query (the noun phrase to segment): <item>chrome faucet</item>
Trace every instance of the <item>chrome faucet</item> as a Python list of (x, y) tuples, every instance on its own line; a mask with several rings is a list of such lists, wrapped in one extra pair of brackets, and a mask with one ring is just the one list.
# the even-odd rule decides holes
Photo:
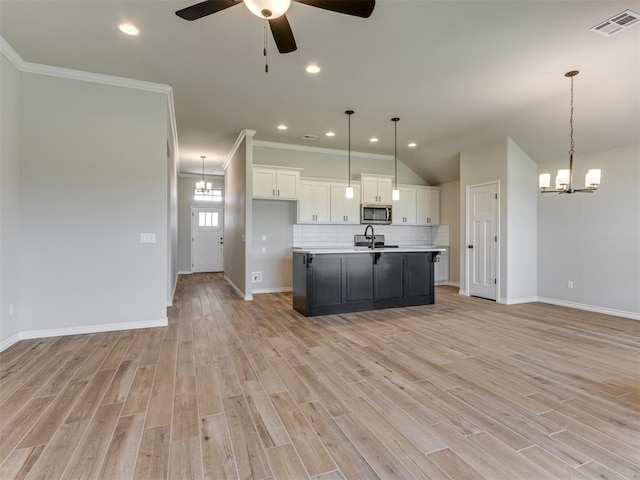
[[(365, 229), (364, 235), (365, 239), (370, 240), (370, 244), (368, 248), (375, 249), (375, 238), (374, 229), (372, 225), (368, 224)], [(370, 228), (371, 230), (371, 236), (369, 237), (368, 238), (367, 233)]]

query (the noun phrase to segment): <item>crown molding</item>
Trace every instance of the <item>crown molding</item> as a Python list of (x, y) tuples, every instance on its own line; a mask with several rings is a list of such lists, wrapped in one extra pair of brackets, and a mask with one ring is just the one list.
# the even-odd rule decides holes
[(0, 38), (0, 49), (5, 56), (22, 72), (69, 79), (101, 84), (142, 90), (170, 95), (173, 89), (168, 85), (145, 81), (126, 78), (103, 74), (88, 72), (65, 68), (27, 62), (22, 59), (22, 58), (1, 35)]
[(239, 132), (239, 133), (237, 138), (233, 146), (222, 165), (223, 173), (231, 161), (232, 158), (238, 149), (243, 140), (247, 137), (252, 138), (256, 134), (256, 130), (244, 129)]
[[(303, 145), (289, 144), (274, 142), (255, 140), (254, 139), (253, 144), (254, 147), (261, 147), (308, 152), (348, 156), (349, 151), (345, 150), (324, 148)], [(358, 152), (351, 151), (351, 157), (362, 158), (394, 161), (393, 155), (376, 154), (372, 153)]]

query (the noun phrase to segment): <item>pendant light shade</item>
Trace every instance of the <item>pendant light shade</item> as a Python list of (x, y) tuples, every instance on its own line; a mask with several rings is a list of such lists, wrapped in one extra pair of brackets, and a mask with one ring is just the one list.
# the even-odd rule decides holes
[(397, 123), (400, 119), (397, 117), (395, 117), (390, 120), (394, 123), (394, 173), (395, 171), (394, 178), (395, 178), (394, 183), (394, 188), (392, 191), (392, 200), (396, 201), (400, 200), (400, 193), (397, 184)]
[(569, 169), (562, 169), (558, 170), (555, 180), (555, 188), (551, 190), (551, 174), (547, 173), (540, 174), (539, 179), (539, 188), (541, 193), (567, 193), (569, 194), (581, 192), (587, 192), (591, 193), (597, 190), (601, 180), (601, 169), (589, 169), (585, 178), (585, 188), (577, 189), (573, 187), (573, 156), (575, 152), (574, 148), (573, 127), (574, 97), (574, 77), (578, 75), (579, 71), (575, 70), (566, 73), (564, 76), (571, 79), (570, 96), (570, 139), (569, 162)]
[(355, 112), (352, 110), (348, 110), (344, 113), (348, 115), (348, 181), (349, 183), (345, 190), (347, 199), (352, 199), (354, 196), (354, 190), (351, 184), (351, 115)]
[(248, 9), (255, 15), (261, 18), (275, 19), (285, 14), (289, 8), (292, 0), (243, 0)]

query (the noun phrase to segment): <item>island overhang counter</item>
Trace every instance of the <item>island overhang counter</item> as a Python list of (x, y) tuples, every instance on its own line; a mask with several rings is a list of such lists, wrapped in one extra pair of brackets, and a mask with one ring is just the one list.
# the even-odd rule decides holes
[(434, 304), (434, 263), (440, 253), (446, 250), (442, 248), (425, 246), (373, 249), (364, 247), (338, 248), (293, 248), (293, 308), (306, 316), (312, 316), (390, 308)]

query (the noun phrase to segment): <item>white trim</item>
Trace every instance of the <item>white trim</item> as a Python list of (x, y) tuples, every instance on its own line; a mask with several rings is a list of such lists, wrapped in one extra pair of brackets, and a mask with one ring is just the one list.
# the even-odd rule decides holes
[(464, 290), (460, 289), (459, 291), (459, 295), (464, 296), (470, 297), (468, 296), (470, 296), (466, 290)]
[[(324, 148), (303, 145), (289, 144), (273, 142), (254, 140), (252, 145), (255, 147), (276, 148), (286, 150), (290, 150), (306, 152), (340, 155), (347, 156), (349, 151), (344, 150)], [(351, 157), (362, 158), (385, 160), (394, 160), (393, 155), (388, 155), (351, 151)]]
[(252, 294), (258, 294), (279, 293), (292, 292), (292, 287), (273, 287), (271, 288), (266, 288), (254, 289), (252, 290)]
[(544, 303), (567, 307), (577, 309), (615, 316), (627, 318), (635, 320), (640, 320), (640, 313), (631, 312), (590, 305), (582, 304), (561, 300), (543, 297), (537, 297), (537, 301)]
[(459, 288), (461, 283), (457, 282), (450, 281), (445, 284), (451, 286), (455, 287), (457, 287)]
[(0, 343), (0, 352), (2, 352), (15, 344), (22, 339), (20, 333), (18, 333)]
[[(205, 178), (208, 177), (215, 177), (217, 178), (213, 178), (217, 180), (224, 179), (224, 172), (222, 169), (215, 171), (219, 173), (215, 173), (205, 172)], [(201, 179), (202, 175), (201, 173), (179, 173), (177, 177), (184, 178), (197, 179)]]
[(168, 326), (168, 318), (166, 317), (161, 319), (155, 320), (140, 321), (123, 323), (107, 324), (84, 326), (71, 327), (56, 329), (29, 331), (24, 331), (11, 337), (0, 344), (0, 352), (21, 340), (62, 336), (97, 333), (125, 330), (164, 327)]
[(520, 304), (527, 303), (537, 302), (538, 301), (538, 297), (533, 296), (535, 297), (525, 297), (510, 299), (498, 298), (497, 303), (508, 305)]
[(227, 282), (232, 288), (235, 292), (235, 293), (241, 297), (246, 301), (250, 301), (254, 299), (253, 298), (251, 294), (246, 294), (240, 290), (230, 278), (229, 278), (225, 273), (224, 278)]
[(71, 69), (28, 62), (24, 61), (21, 57), (1, 35), (0, 38), (0, 50), (19, 70), (23, 72), (76, 80), (88, 82), (135, 89), (167, 94), (170, 98), (169, 114), (174, 132), (174, 138), (177, 146), (177, 130), (175, 127), (175, 112), (173, 108), (173, 100), (172, 89), (169, 85), (103, 74), (82, 71)]
[(247, 137), (252, 137), (256, 134), (256, 130), (244, 129), (240, 131), (240, 132), (232, 148), (223, 163), (222, 167), (223, 173), (227, 167), (243, 140)]
[(180, 271), (179, 270), (178, 275), (190, 275), (194, 273), (191, 271)]
[(170, 299), (168, 300), (167, 307), (169, 307), (173, 306), (173, 299), (175, 296), (176, 291), (178, 282), (178, 278), (179, 278), (180, 273), (179, 271), (175, 278), (172, 290), (172, 294)]
[(8, 60), (12, 62), (15, 67), (19, 70), (22, 70), (25, 63), (21, 57), (5, 39), (0, 34), (0, 52), (2, 52)]

